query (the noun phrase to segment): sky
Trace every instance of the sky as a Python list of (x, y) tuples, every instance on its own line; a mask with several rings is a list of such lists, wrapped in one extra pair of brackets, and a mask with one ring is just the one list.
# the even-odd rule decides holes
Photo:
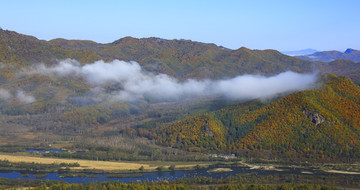
[(343, 51), (348, 48), (360, 49), (360, 0), (354, 0), (221, 0), (113, 0), (31, 0), (0, 0), (1, 9), (0, 14), (0, 27), (20, 33), (34, 36), (40, 39), (49, 40), (56, 38), (91, 40), (101, 43), (109, 43), (121, 38), (128, 36), (139, 38), (150, 37), (158, 37), (166, 39), (185, 39), (208, 43), (212, 43), (233, 49), (244, 47), (255, 49), (274, 49), (282, 51), (289, 51), (310, 48), (318, 50), (338, 50)]

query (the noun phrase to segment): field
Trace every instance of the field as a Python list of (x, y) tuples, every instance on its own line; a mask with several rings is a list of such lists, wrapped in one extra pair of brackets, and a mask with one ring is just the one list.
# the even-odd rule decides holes
[(126, 171), (135, 170), (139, 170), (139, 168), (143, 166), (143, 169), (149, 171), (153, 171), (160, 167), (168, 168), (171, 165), (175, 165), (177, 169), (187, 169), (192, 168), (198, 165), (203, 166), (207, 166), (210, 164), (204, 163), (200, 163), (178, 162), (162, 162), (158, 161), (130, 162), (97, 161), (89, 160), (70, 159), (52, 158), (46, 158), (30, 156), (22, 155), (14, 155), (0, 154), (0, 160), (7, 160), (10, 162), (19, 162), (34, 163), (47, 164), (58, 163), (56, 164), (65, 163), (79, 163), (81, 167), (73, 167), (70, 169), (77, 170), (92, 170), (92, 169), (105, 171), (107, 172)]

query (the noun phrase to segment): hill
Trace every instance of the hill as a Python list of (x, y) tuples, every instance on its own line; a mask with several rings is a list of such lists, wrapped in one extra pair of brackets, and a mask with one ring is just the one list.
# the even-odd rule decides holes
[(358, 50), (352, 49), (350, 48), (345, 51), (346, 52), (334, 51), (328, 51), (316, 52), (312, 54), (307, 55), (297, 56), (296, 57), (304, 60), (315, 61), (329, 62), (333, 61), (337, 59), (341, 59), (350, 60), (356, 62), (360, 62), (360, 51)]
[(318, 89), (298, 92), (272, 102), (263, 106), (255, 103), (228, 107), (212, 113), (188, 118), (174, 123), (168, 126), (159, 128), (158, 143), (195, 151), (210, 152), (217, 150), (224, 153), (235, 153), (240, 156), (262, 157), (271, 158), (282, 157), (288, 159), (329, 160), (354, 159), (360, 158), (360, 117), (360, 88), (347, 78), (336, 76), (332, 74), (322, 78), (324, 85)]

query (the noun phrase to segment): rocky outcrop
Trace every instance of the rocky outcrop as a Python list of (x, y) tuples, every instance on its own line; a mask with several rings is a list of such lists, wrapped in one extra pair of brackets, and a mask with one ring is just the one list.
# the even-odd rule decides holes
[(210, 129), (211, 128), (207, 127), (205, 129), (205, 133), (206, 135), (211, 137), (215, 135), (214, 134)]
[(325, 121), (325, 118), (321, 115), (318, 113), (314, 111), (303, 110), (303, 112), (307, 117), (307, 118), (311, 119), (312, 122), (317, 125)]

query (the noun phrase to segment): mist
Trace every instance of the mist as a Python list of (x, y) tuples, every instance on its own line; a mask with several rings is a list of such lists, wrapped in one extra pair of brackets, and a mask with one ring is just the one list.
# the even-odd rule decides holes
[(6, 100), (14, 98), (21, 103), (26, 104), (32, 103), (36, 101), (36, 99), (32, 96), (27, 94), (27, 93), (20, 89), (17, 90), (15, 94), (13, 94), (8, 90), (1, 88), (0, 89), (0, 100)]
[[(49, 67), (41, 64), (32, 68), (29, 72), (33, 72), (54, 77), (80, 77), (87, 81), (92, 88), (91, 92), (95, 94), (102, 95), (106, 94), (107, 98), (123, 101), (135, 101), (150, 97), (157, 100), (173, 101), (203, 96), (212, 96), (223, 97), (234, 100), (242, 100), (271, 98), (280, 94), (298, 91), (312, 88), (317, 80), (316, 73), (306, 74), (301, 74), (290, 71), (284, 72), (274, 76), (268, 77), (257, 75), (244, 75), (222, 80), (200, 80), (189, 79), (185, 81), (181, 81), (165, 74), (154, 74), (143, 70), (139, 64), (135, 62), (126, 62), (117, 60), (107, 63), (100, 61), (95, 62), (91, 64), (80, 65), (77, 61), (68, 59), (59, 62), (56, 66)], [(116, 84), (121, 87), (117, 90), (105, 93), (104, 86), (109, 84)]]
[(13, 97), (11, 93), (7, 90), (2, 88), (0, 88), (0, 98), (1, 100), (5, 100), (9, 99)]
[(21, 102), (25, 104), (29, 104), (35, 102), (35, 98), (32, 96), (25, 94), (27, 93), (22, 90), (17, 90), (16, 95), (15, 93), (15, 98)]

